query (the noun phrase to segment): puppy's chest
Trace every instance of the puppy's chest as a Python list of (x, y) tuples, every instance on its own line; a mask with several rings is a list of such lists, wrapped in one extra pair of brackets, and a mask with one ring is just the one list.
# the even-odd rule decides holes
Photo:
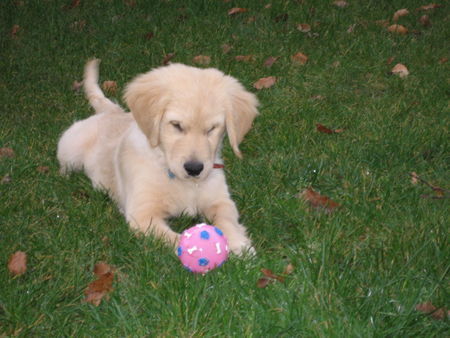
[(169, 207), (171, 216), (178, 216), (182, 214), (186, 214), (192, 216), (202, 213), (202, 209), (204, 208), (204, 203), (203, 201), (200, 187), (194, 184), (192, 185), (189, 184), (180, 186), (173, 190), (171, 195), (169, 199)]

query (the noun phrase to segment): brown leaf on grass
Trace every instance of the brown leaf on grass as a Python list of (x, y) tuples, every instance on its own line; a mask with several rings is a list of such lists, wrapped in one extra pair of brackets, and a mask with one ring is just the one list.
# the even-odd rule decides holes
[(220, 47), (222, 48), (222, 52), (225, 54), (229, 53), (229, 52), (232, 48), (233, 47), (227, 44), (224, 44)]
[(338, 1), (334, 1), (333, 4), (338, 7), (343, 8), (347, 7), (349, 5), (348, 2), (341, 0), (336, 0)]
[(379, 20), (375, 21), (375, 25), (376, 24), (379, 26), (384, 27), (388, 27), (390, 25), (390, 21), (388, 20)]
[[(257, 287), (260, 288), (264, 288), (268, 286), (270, 284), (275, 282), (276, 281), (283, 283), (285, 281), (285, 277), (278, 275), (273, 273), (270, 269), (263, 268), (259, 271), (261, 271), (263, 275), (263, 277), (259, 278), (257, 282)], [(292, 271), (288, 273), (283, 273), (286, 275), (292, 272)], [(287, 271), (288, 267), (286, 267), (285, 271)]]
[(90, 303), (96, 306), (100, 304), (103, 298), (108, 299), (109, 297), (109, 293), (113, 290), (112, 285), (114, 277), (114, 274), (110, 266), (105, 263), (101, 262), (96, 264), (94, 268), (94, 273), (97, 277), (97, 279), (89, 284), (87, 288), (84, 292), (85, 297), (86, 298), (82, 301)]
[(49, 173), (50, 169), (48, 166), (38, 166), (36, 169), (39, 173), (44, 174), (45, 174)]
[(448, 311), (445, 307), (439, 308), (438, 308), (428, 301), (429, 302), (422, 303), (415, 306), (416, 310), (425, 314), (429, 315), (433, 318), (437, 320), (443, 320), (450, 316), (450, 311)]
[(283, 283), (285, 280), (285, 278), (281, 276), (274, 274), (270, 269), (262, 268), (261, 271), (265, 277), (276, 280)]
[(211, 57), (206, 55), (197, 55), (192, 59), (193, 63), (200, 65), (209, 65), (211, 61)]
[(313, 208), (317, 209), (322, 208), (320, 209), (325, 209), (328, 213), (332, 213), (335, 209), (339, 207), (340, 205), (329, 198), (325, 196), (323, 196), (316, 192), (311, 188), (308, 188), (301, 192), (298, 196), (310, 204)]
[(398, 21), (400, 17), (408, 15), (409, 13), (408, 9), (404, 8), (404, 9), (397, 10), (394, 14), (393, 17), (393, 21), (396, 22)]
[(71, 9), (73, 9), (79, 7), (80, 3), (80, 0), (72, 0), (69, 6), (68, 4), (66, 8), (70, 10)]
[(72, 90), (73, 91), (78, 92), (82, 89), (83, 85), (83, 81), (74, 81), (71, 88)]
[(321, 132), (322, 133), (328, 134), (341, 133), (345, 130), (343, 129), (336, 129), (334, 130), (327, 127), (319, 123), (317, 123), (316, 126), (317, 131)]
[(409, 72), (406, 66), (400, 63), (398, 63), (392, 68), (391, 73), (395, 75), (397, 75), (402, 78), (407, 77), (409, 74)]
[(298, 24), (297, 26), (297, 30), (302, 31), (300, 32), (306, 33), (311, 31), (311, 26), (309, 24), (303, 23), (305, 24)]
[(269, 284), (274, 282), (275, 281), (271, 279), (266, 277), (261, 277), (263, 278), (259, 278), (257, 282), (257, 287), (260, 288), (264, 288), (268, 286)]
[(27, 269), (27, 257), (26, 253), (21, 251), (16, 252), (10, 256), (8, 263), (8, 269), (9, 271), (12, 275), (17, 276), (21, 275), (25, 273)]
[(258, 90), (260, 90), (265, 88), (269, 88), (271, 87), (276, 83), (277, 79), (277, 78), (273, 76), (268, 76), (270, 77), (265, 77), (258, 80), (252, 86)]
[(9, 174), (5, 174), (7, 175), (4, 175), (2, 179), (0, 180), (0, 184), (7, 184), (12, 182), (12, 179), (10, 175)]
[(308, 56), (300, 52), (297, 53), (291, 56), (291, 59), (295, 64), (304, 65), (306, 64), (308, 60)]
[(449, 59), (446, 57), (442, 57), (444, 58), (440, 58), (438, 62), (439, 64), (443, 64), (448, 62)]
[(395, 58), (394, 57), (390, 57), (386, 60), (386, 64), (389, 65), (393, 63), (391, 62), (393, 62)]
[(413, 182), (413, 180), (416, 182), (420, 182), (424, 184), (433, 190), (434, 194), (435, 195), (421, 195), (422, 198), (443, 199), (449, 197), (450, 191), (448, 190), (432, 184), (422, 178), (414, 172), (410, 173), (410, 175)]
[(422, 15), (419, 19), (419, 23), (424, 27), (428, 27), (431, 26), (431, 22), (428, 15)]
[(170, 61), (174, 58), (176, 54), (174, 53), (169, 53), (165, 55), (162, 62), (163, 65), (168, 65)]
[(235, 58), (236, 61), (246, 62), (250, 62), (255, 60), (255, 59), (254, 55), (239, 55), (235, 56)]
[(419, 180), (418, 176), (416, 172), (411, 172), (411, 183), (415, 185), (419, 182)]
[(13, 25), (11, 29), (10, 34), (13, 39), (17, 38), (17, 35), (20, 30), (20, 26), (16, 24), (14, 25)]
[(149, 32), (144, 35), (144, 36), (146, 40), (150, 40), (154, 37), (154, 33), (153, 32)]
[(15, 155), (15, 153), (13, 149), (8, 147), (2, 147), (4, 148), (0, 148), (0, 159), (7, 158), (13, 158)]
[(408, 30), (405, 26), (397, 24), (392, 24), (394, 25), (390, 25), (387, 29), (389, 32), (404, 35), (408, 33)]
[(270, 67), (280, 58), (278, 57), (269, 56), (271, 57), (267, 58), (265, 62), (264, 61), (264, 66), (266, 67)]
[(292, 273), (294, 271), (294, 267), (292, 263), (289, 263), (285, 268), (283, 272), (284, 275), (288, 275)]
[(107, 80), (109, 81), (104, 81), (102, 85), (103, 90), (111, 94), (115, 94), (117, 91), (117, 83), (115, 81)]
[(248, 11), (249, 10), (245, 8), (233, 7), (235, 8), (231, 8), (228, 12), (228, 15), (231, 16), (241, 13), (244, 13)]
[(425, 11), (438, 8), (443, 7), (443, 5), (437, 4), (431, 3), (433, 4), (424, 5), (416, 9), (417, 10), (423, 10)]

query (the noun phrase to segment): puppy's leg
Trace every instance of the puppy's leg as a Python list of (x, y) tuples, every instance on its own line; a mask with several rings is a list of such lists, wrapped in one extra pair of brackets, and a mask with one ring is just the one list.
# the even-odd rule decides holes
[(136, 231), (144, 233), (146, 235), (151, 235), (157, 238), (161, 239), (169, 245), (174, 247), (178, 245), (180, 235), (172, 230), (164, 219), (164, 218), (155, 216), (148, 212), (142, 212), (140, 213), (128, 214), (127, 219), (131, 228)]
[(247, 252), (254, 255), (254, 250), (251, 244), (251, 240), (247, 236), (245, 227), (238, 222), (239, 215), (234, 202), (228, 199), (216, 202), (206, 209), (204, 214), (208, 219), (212, 221), (214, 225), (221, 229), (224, 233), (228, 240), (228, 245), (231, 251), (237, 255), (241, 255)]

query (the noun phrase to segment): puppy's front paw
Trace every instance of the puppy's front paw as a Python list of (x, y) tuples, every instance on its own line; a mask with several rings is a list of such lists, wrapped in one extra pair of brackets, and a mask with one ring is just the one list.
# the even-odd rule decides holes
[(255, 256), (256, 252), (252, 245), (250, 240), (246, 237), (242, 236), (243, 237), (237, 238), (233, 237), (228, 239), (228, 246), (231, 252), (241, 257), (246, 256)]

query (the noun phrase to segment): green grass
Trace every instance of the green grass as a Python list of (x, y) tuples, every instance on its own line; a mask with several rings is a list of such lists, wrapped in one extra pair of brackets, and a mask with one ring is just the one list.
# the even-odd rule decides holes
[[(155, 336), (316, 337), (449, 336), (449, 320), (435, 320), (414, 310), (416, 305), (428, 301), (439, 307), (450, 306), (449, 269), (449, 200), (421, 198), (433, 192), (424, 185), (412, 185), (408, 174), (414, 171), (431, 183), (449, 189), (450, 156), (449, 129), (449, 63), (438, 63), (441, 58), (449, 57), (450, 21), (448, 6), (430, 11), (431, 27), (423, 28), (417, 20), (423, 13), (414, 11), (423, 1), (350, 1), (347, 9), (336, 8), (331, 1), (272, 1), (272, 8), (263, 8), (269, 1), (154, 1), (135, 1), (135, 7), (118, 0), (81, 1), (79, 6), (68, 10), (71, 1), (27, 0), (19, 1), (3, 0), (0, 5), (0, 146), (14, 149), (16, 157), (0, 159), (0, 179), (9, 174), (11, 182), (0, 185), (0, 336)], [(102, 58), (100, 80), (116, 80), (120, 89), (135, 75), (160, 65), (165, 54), (175, 52), (173, 61), (192, 64), (192, 57), (201, 54), (211, 56), (211, 65), (241, 80), (261, 101), (261, 114), (241, 148), (245, 157), (242, 161), (234, 157), (228, 144), (224, 150), (228, 181), (234, 198), (257, 248), (258, 256), (251, 260), (230, 259), (222, 268), (203, 277), (186, 273), (171, 251), (151, 239), (132, 235), (120, 213), (106, 195), (93, 189), (85, 176), (79, 173), (68, 178), (60, 177), (55, 152), (59, 135), (74, 121), (92, 114), (84, 96), (71, 90), (72, 81), (81, 79), (84, 62), (92, 57)], [(82, 303), (84, 289), (93, 279), (92, 266), (103, 259), (118, 269), (110, 300), (97, 307)], [(333, 215), (311, 210), (295, 196), (309, 186), (343, 205)], [(390, 34), (374, 21), (389, 18), (400, 8), (408, 8), (411, 13), (399, 21), (414, 32), (404, 36)], [(284, 283), (274, 283), (263, 289), (255, 287), (263, 267), (280, 273), (290, 261), (296, 268)], [(9, 255), (19, 249), (28, 252), (28, 271), (22, 277), (10, 277), (6, 267)], [(258, 78), (275, 75), (279, 81), (271, 88), (256, 92), (251, 86)], [(407, 65), (411, 74), (403, 79), (387, 74), (397, 62)], [(327, 135), (316, 132), (315, 123), (346, 130), (342, 134)], [(305, 66), (294, 66), (289, 57), (300, 50), (310, 58)], [(195, 220), (184, 217), (172, 221), (177, 230), (191, 226)], [(233, 56), (252, 54), (256, 60), (250, 63), (236, 62)], [(231, 17), (226, 14), (231, 7), (249, 8), (248, 12)], [(297, 23), (308, 23), (313, 27), (309, 35), (296, 30)], [(268, 56), (281, 57), (270, 69), (262, 65)], [(223, 43), (233, 47), (227, 55), (222, 52)], [(49, 173), (39, 173), (38, 166), (49, 166)], [(15, 37), (10, 36), (13, 25), (20, 27)], [(155, 36), (149, 40), (144, 36), (151, 31)], [(391, 66), (385, 62), (391, 57), (395, 58)], [(278, 20), (286, 12), (288, 20)], [(346, 31), (355, 24), (353, 34)], [(120, 93), (112, 97), (121, 102)]]

